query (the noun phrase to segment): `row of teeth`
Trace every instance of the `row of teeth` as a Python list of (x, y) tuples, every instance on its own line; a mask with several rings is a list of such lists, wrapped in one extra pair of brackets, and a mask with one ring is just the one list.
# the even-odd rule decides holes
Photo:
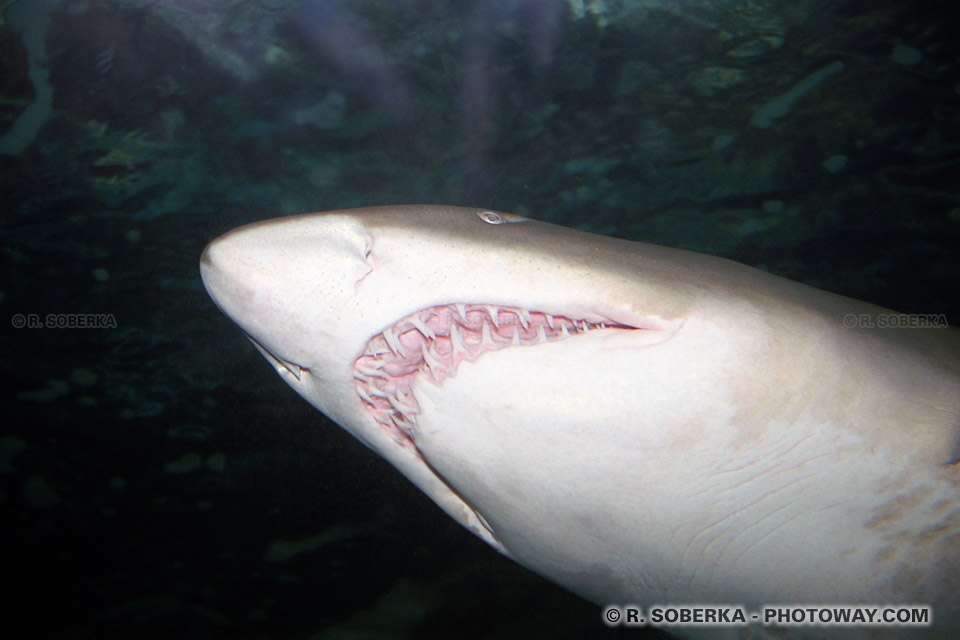
[(410, 436), (419, 407), (410, 389), (413, 375), (422, 374), (436, 384), (453, 375), (459, 362), (472, 360), (485, 352), (512, 346), (534, 345), (565, 338), (570, 335), (609, 327), (603, 322), (594, 323), (520, 309), (487, 305), (468, 305), (462, 303), (422, 310), (408, 316), (371, 339), (364, 353), (355, 363), (355, 376), (357, 393), (373, 416), (399, 443), (413, 445)]

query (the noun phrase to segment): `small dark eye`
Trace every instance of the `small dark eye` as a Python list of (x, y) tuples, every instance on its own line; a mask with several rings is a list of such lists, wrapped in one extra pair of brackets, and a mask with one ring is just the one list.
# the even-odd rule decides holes
[(480, 211), (476, 213), (480, 219), (488, 224), (497, 225), (505, 223), (506, 221), (503, 216), (495, 212), (489, 211)]

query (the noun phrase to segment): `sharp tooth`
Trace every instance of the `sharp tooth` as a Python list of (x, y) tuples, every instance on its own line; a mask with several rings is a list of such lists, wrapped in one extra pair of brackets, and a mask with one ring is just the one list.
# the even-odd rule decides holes
[(514, 333), (511, 342), (512, 346), (519, 346), (521, 345), (519, 328), (514, 324)]
[(561, 323), (560, 336), (561, 338), (565, 338), (569, 336), (569, 332), (568, 331), (565, 323)]
[(354, 379), (363, 383), (369, 384), (369, 378), (358, 371), (356, 369), (354, 372)]
[(543, 325), (538, 325), (537, 330), (538, 339), (539, 343), (543, 343), (547, 342), (547, 338), (544, 330)]
[(395, 415), (393, 417), (393, 421), (396, 426), (403, 431), (408, 434), (412, 434), (414, 427), (413, 423), (404, 416), (399, 417)]
[(523, 309), (519, 309), (517, 313), (521, 323), (525, 329), (529, 329), (530, 318), (529, 311)]
[(544, 314), (545, 317), (548, 324), (551, 329), (554, 329), (554, 317), (550, 314)]
[(375, 402), (371, 397), (364, 388), (364, 385), (357, 385), (356, 387), (358, 394), (364, 401), (374, 406)]
[(381, 398), (388, 398), (388, 394), (375, 386), (370, 386), (367, 390), (370, 396)]
[(373, 416), (378, 423), (389, 426), (393, 423), (389, 414), (383, 411), (373, 411)]
[(499, 308), (494, 305), (487, 305), (485, 308), (490, 316), (493, 323), (499, 329)]
[(397, 427), (401, 429), (408, 436), (412, 436), (413, 433), (416, 427), (415, 419), (411, 416), (403, 414), (395, 414), (392, 415), (393, 421)]
[(438, 370), (443, 370), (440, 366), (440, 362), (432, 355), (427, 347), (426, 343), (421, 343), (421, 349), (422, 357), (432, 376), (436, 381), (438, 378)]
[(407, 357), (398, 338), (391, 327), (383, 331), (383, 335), (388, 345), (394, 352), (402, 357)]
[(484, 322), (482, 327), (481, 346), (486, 345), (495, 346), (496, 344), (491, 335), (489, 323)]
[(459, 331), (456, 324), (451, 324), (451, 334), (450, 334), (454, 357), (456, 357), (457, 353), (460, 352), (469, 355), (459, 334)]
[(397, 399), (406, 408), (403, 412), (405, 416), (408, 414), (415, 414), (419, 413), (419, 407), (412, 395), (410, 391), (404, 392), (398, 388), (397, 393)]
[(395, 397), (391, 395), (387, 395), (387, 400), (393, 407), (396, 411), (404, 415), (409, 414), (414, 414), (417, 412), (416, 408), (406, 405), (402, 403)]
[(457, 303), (454, 305), (459, 315), (462, 320), (463, 324), (467, 324), (466, 307), (465, 303)]
[(367, 349), (364, 353), (364, 355), (372, 356), (376, 356), (380, 355), (389, 351), (390, 350), (380, 345), (375, 346), (372, 340), (368, 345)]
[(428, 339), (432, 340), (436, 337), (434, 332), (419, 318), (419, 314), (415, 314), (409, 318), (414, 327), (418, 330)]
[(427, 348), (427, 345), (422, 345), (420, 352), (423, 356), (423, 360), (426, 364), (430, 371), (430, 373), (435, 381), (440, 381), (440, 376), (447, 372), (447, 369), (435, 352)]
[(389, 378), (389, 375), (379, 370), (383, 365), (382, 363), (377, 363), (380, 365), (375, 368), (369, 368), (366, 364), (362, 365), (356, 365), (356, 369), (362, 374), (369, 377), (377, 377), (386, 379)]
[(601, 330), (606, 328), (604, 323), (602, 321), (599, 326)]
[(586, 320), (583, 320), (582, 323), (583, 323), (582, 327), (582, 331), (584, 332), (588, 332), (590, 329), (588, 324)]

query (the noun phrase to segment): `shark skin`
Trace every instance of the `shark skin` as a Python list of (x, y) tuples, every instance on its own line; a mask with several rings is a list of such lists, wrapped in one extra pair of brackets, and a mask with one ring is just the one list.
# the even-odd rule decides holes
[(424, 205), (380, 207), (299, 215), (246, 225), (211, 241), (201, 259), (201, 276), (209, 294), (297, 393), (388, 461), (462, 525), (513, 560), (598, 604), (733, 604), (751, 611), (765, 605), (929, 605), (932, 626), (844, 627), (805, 626), (671, 627), (670, 631), (686, 637), (953, 637), (960, 625), (960, 340), (953, 328), (879, 328), (904, 316), (716, 257), (605, 237), (482, 209)]

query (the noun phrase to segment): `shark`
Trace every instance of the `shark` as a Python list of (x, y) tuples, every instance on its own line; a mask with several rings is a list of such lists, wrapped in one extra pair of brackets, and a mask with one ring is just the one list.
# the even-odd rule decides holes
[(960, 618), (960, 338), (955, 330), (785, 279), (727, 259), (569, 229), (501, 211), (439, 205), (403, 205), (295, 215), (241, 226), (210, 242), (199, 263), (203, 284), (218, 307), (237, 324), (289, 387), (391, 464), (460, 524), (504, 555), (595, 603), (763, 607), (771, 605), (921, 606), (930, 615), (917, 626), (829, 627), (821, 626), (679, 627), (670, 631), (688, 637), (822, 637), (830, 635), (954, 637)]

